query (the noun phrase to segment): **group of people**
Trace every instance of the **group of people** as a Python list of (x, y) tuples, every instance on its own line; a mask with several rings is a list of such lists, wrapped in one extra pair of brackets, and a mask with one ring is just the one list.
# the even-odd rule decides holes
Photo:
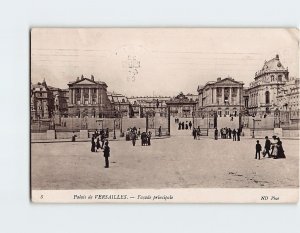
[(141, 133), (140, 129), (139, 127), (138, 131), (136, 127), (132, 127), (134, 128), (129, 128), (127, 131), (127, 135), (132, 142), (132, 145), (135, 146), (136, 144), (136, 140), (140, 138), (141, 138), (141, 145), (144, 146), (150, 146), (151, 144), (151, 138), (152, 134), (151, 131), (145, 132), (145, 131)]
[(223, 139), (233, 139), (233, 141), (240, 141), (241, 132), (242, 132), (241, 128), (231, 130), (233, 129), (229, 128), (225, 127), (226, 128), (221, 128), (220, 131), (216, 128), (215, 129), (215, 134), (214, 132), (215, 138), (215, 140), (218, 140), (219, 134), (220, 132), (220, 138)]
[(193, 128), (193, 132), (192, 133), (194, 140), (197, 140), (195, 139), (200, 140), (201, 133), (200, 126), (197, 127), (199, 128)]
[(267, 158), (271, 158), (276, 159), (286, 158), (282, 144), (282, 142), (279, 137), (278, 137), (274, 135), (271, 140), (266, 135), (265, 140), (264, 150), (262, 151), (262, 146), (260, 144), (258, 139), (256, 143), (256, 148), (255, 159), (259, 159), (260, 161), (260, 154), (261, 150), (263, 155), (263, 157), (267, 156)]
[(180, 122), (178, 118), (178, 122), (176, 122), (177, 117), (175, 120), (175, 123), (178, 123), (178, 130), (189, 130), (187, 129), (191, 130), (193, 125), (191, 121), (187, 122), (189, 121), (183, 122), (185, 121)]
[(108, 139), (109, 135), (109, 130), (107, 129), (105, 130), (99, 130), (101, 131), (96, 130), (92, 136), (91, 141), (91, 152), (98, 152), (99, 149), (102, 149), (104, 154), (105, 162), (105, 168), (109, 168), (109, 164), (110, 150)]

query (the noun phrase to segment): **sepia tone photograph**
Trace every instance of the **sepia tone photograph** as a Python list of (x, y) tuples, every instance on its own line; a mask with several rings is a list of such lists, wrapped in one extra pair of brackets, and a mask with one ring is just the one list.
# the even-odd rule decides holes
[(30, 38), (30, 97), (31, 189), (33, 202), (169, 202), (280, 202), (297, 202), (299, 185), (299, 86), (299, 30), (289, 28), (91, 28), (32, 28)]

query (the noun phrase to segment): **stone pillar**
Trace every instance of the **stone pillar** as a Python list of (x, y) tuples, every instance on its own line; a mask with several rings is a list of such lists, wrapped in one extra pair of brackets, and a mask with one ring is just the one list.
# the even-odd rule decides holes
[(97, 88), (96, 93), (96, 102), (98, 105), (99, 101), (99, 88)]
[(217, 88), (214, 88), (215, 92), (214, 90), (214, 101), (217, 105)]
[(224, 105), (224, 93), (225, 95), (224, 91), (224, 87), (222, 87), (221, 90), (222, 90), (221, 101), (221, 105)]
[(239, 106), (240, 102), (240, 89), (238, 86), (237, 93), (237, 103)]
[(83, 88), (80, 89), (81, 95), (80, 102), (82, 105), (84, 101), (83, 96)]
[(215, 100), (214, 95), (214, 88), (211, 89), (212, 93), (211, 98), (211, 103), (213, 104)]
[(72, 90), (73, 98), (73, 104), (78, 104), (76, 102), (75, 95), (76, 89), (70, 89)]
[(89, 88), (89, 101), (88, 101), (90, 105), (91, 103), (91, 88)]
[(229, 105), (233, 104), (232, 101), (232, 87), (229, 87)]
[(69, 93), (70, 104), (73, 104), (73, 90), (71, 89), (70, 88)]

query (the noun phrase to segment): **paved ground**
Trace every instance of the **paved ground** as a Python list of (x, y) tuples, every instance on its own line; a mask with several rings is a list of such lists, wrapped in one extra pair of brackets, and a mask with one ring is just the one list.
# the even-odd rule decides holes
[(102, 151), (97, 153), (90, 152), (90, 142), (32, 143), (32, 189), (84, 189), (129, 188), (232, 188), (246, 187), (253, 188), (298, 187), (299, 165), (299, 140), (284, 140), (283, 145), (286, 152), (287, 159), (280, 159), (276, 160), (265, 158), (259, 161), (254, 159), (255, 139), (245, 139), (239, 142), (234, 142), (228, 139), (222, 140), (203, 139), (198, 141), (186, 136), (179, 136), (170, 138), (153, 140), (151, 147), (142, 147), (139, 140), (135, 148), (130, 142), (122, 141), (111, 142), (111, 165), (109, 169), (104, 169), (104, 160)]

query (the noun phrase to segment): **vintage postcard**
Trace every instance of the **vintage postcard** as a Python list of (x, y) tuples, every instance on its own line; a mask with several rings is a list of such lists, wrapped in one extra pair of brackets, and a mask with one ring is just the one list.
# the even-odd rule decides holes
[(299, 86), (299, 30), (290, 28), (35, 28), (31, 30), (30, 62), (30, 89), (31, 197), (33, 202), (42, 203), (289, 203), (298, 202), (299, 188)]

